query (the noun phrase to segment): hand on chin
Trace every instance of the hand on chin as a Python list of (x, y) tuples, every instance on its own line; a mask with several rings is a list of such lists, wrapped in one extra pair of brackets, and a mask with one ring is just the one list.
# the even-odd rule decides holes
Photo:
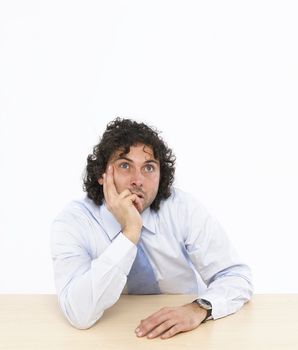
[(133, 204), (140, 214), (141, 213), (143, 212), (143, 203), (142, 205), (141, 200), (137, 201), (139, 202), (134, 202)]

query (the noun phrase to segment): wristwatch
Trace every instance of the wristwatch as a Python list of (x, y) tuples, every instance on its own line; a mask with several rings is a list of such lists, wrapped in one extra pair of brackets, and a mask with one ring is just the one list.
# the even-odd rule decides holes
[(206, 322), (207, 319), (211, 316), (212, 312), (212, 305), (208, 300), (199, 298), (199, 299), (194, 300), (193, 303), (197, 303), (200, 307), (207, 311), (207, 314), (205, 318), (201, 323)]

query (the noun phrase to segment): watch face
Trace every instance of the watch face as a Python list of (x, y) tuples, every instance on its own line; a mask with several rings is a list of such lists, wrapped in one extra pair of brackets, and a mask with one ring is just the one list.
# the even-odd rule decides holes
[(204, 299), (198, 299), (197, 301), (200, 306), (206, 310), (211, 310), (212, 308), (212, 306), (210, 302)]

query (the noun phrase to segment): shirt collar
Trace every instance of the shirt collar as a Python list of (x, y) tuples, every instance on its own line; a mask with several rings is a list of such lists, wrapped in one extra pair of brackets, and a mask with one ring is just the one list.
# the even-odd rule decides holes
[[(112, 240), (118, 235), (121, 230), (121, 226), (120, 225), (113, 215), (107, 208), (105, 202), (99, 206), (95, 204), (92, 200), (85, 196), (84, 203), (89, 211), (95, 219), (103, 228), (108, 235), (111, 240)], [(143, 227), (152, 234), (156, 234), (155, 219), (156, 213), (152, 211), (149, 206), (141, 215), (143, 222)]]

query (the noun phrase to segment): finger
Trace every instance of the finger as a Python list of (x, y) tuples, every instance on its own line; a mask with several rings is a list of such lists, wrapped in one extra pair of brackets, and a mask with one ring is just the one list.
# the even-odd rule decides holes
[(132, 195), (131, 191), (128, 189), (123, 190), (119, 195), (119, 198), (123, 199)]
[(157, 311), (143, 320), (142, 321), (142, 322), (149, 321), (154, 318), (163, 316), (164, 315), (165, 315), (174, 310), (174, 308), (170, 307), (163, 307), (163, 308)]
[(180, 324), (177, 324), (175, 325), (168, 330), (163, 334), (161, 336), (162, 339), (166, 339), (172, 337), (177, 334), (183, 331), (183, 330)]
[(132, 194), (130, 190), (127, 189), (120, 193), (119, 198), (119, 199), (123, 199), (128, 201), (127, 202), (129, 205), (133, 205), (139, 212), (142, 212), (143, 208), (143, 206), (142, 202), (138, 196), (134, 194)]
[(105, 198), (107, 202), (108, 198), (108, 194), (106, 180), (106, 174), (105, 172), (102, 176), (103, 181), (102, 185), (103, 185), (104, 198)]
[(103, 189), (104, 197), (106, 202), (109, 203), (111, 202), (111, 198), (116, 198), (112, 196), (114, 195), (111, 195), (111, 190), (110, 192), (109, 187), (107, 183), (107, 175), (105, 172), (103, 175)]
[(156, 318), (161, 317), (164, 315), (166, 315), (171, 309), (172, 308), (165, 307), (152, 314), (146, 318), (142, 320), (141, 321), (138, 327), (139, 327), (144, 323), (149, 322)]
[(164, 322), (157, 327), (149, 333), (147, 337), (150, 338), (154, 338), (163, 334), (175, 325), (176, 325), (177, 321), (175, 319), (171, 319)]
[(130, 198), (130, 200), (131, 200), (133, 204), (139, 212), (142, 212), (143, 207), (142, 203), (140, 199), (137, 195), (133, 194), (132, 194)]
[(110, 199), (114, 198), (118, 196), (118, 193), (115, 186), (114, 180), (113, 167), (110, 165), (109, 165), (106, 173), (104, 174), (103, 175), (104, 183), (103, 181), (104, 189), (104, 194), (108, 197), (106, 198)]
[(147, 319), (142, 320), (138, 326), (135, 331), (138, 336), (144, 336), (146, 335), (158, 326), (163, 323), (169, 319), (169, 312), (168, 308), (164, 308), (162, 309), (146, 318)]

